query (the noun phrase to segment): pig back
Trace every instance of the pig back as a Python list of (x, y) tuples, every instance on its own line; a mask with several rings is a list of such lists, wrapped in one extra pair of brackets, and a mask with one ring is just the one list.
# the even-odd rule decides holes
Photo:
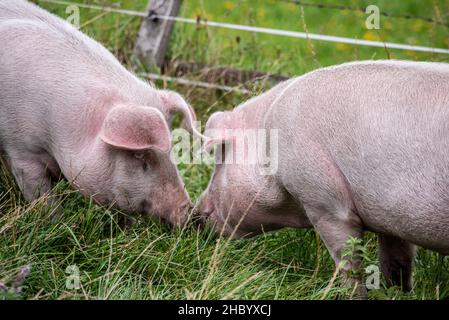
[[(323, 155), (339, 169), (345, 178), (355, 206), (367, 229), (396, 235), (415, 243), (442, 251), (449, 251), (449, 67), (445, 64), (390, 61), (354, 63), (320, 70), (301, 77), (280, 97), (273, 108), (269, 124), (280, 129), (280, 171), (286, 174), (293, 166), (306, 171), (300, 164), (318, 162)], [(307, 174), (306, 172), (294, 172), (299, 176)], [(315, 154), (311, 150), (320, 150), (320, 154)]]
[[(86, 118), (98, 113), (100, 120), (116, 100), (125, 101), (133, 99), (139, 104), (153, 99), (154, 93), (150, 86), (139, 80), (124, 68), (107, 49), (83, 34), (61, 19), (28, 2), (2, 0), (0, 4), (0, 85), (0, 142), (13, 141), (32, 146), (40, 146), (48, 150), (56, 145), (71, 144), (67, 148), (72, 148), (73, 137), (81, 137), (85, 135)], [(75, 143), (83, 139), (75, 139)]]

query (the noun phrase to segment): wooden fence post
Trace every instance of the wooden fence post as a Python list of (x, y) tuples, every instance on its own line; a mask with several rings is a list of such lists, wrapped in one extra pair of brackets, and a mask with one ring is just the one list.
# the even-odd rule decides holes
[(143, 19), (134, 51), (135, 56), (148, 66), (153, 66), (155, 65), (161, 68), (163, 64), (166, 51), (168, 47), (170, 36), (175, 22), (163, 19), (158, 19), (153, 15), (170, 16), (176, 16), (179, 12), (181, 0), (150, 0), (147, 10), (149, 18)]

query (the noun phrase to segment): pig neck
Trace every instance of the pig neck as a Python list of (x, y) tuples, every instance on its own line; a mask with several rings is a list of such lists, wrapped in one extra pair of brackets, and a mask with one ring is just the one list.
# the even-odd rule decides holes
[[(232, 113), (234, 121), (231, 125), (233, 129), (241, 129), (245, 130), (249, 129), (262, 130), (279, 129), (272, 125), (271, 120), (267, 115), (271, 114), (271, 111), (275, 102), (284, 91), (296, 79), (291, 79), (281, 83), (260, 95), (252, 98), (234, 109)], [(257, 182), (263, 183), (262, 178), (263, 180), (266, 176), (258, 174), (253, 175), (257, 176), (256, 180), (260, 180)], [(276, 180), (279, 178), (275, 175)], [(273, 179), (269, 180), (273, 182)]]
[(246, 128), (268, 129), (270, 125), (267, 121), (267, 115), (269, 115), (271, 110), (279, 97), (283, 94), (286, 89), (296, 81), (296, 77), (280, 83), (274, 87), (258, 96), (252, 98), (234, 109), (234, 112), (239, 115), (235, 119), (239, 119), (240, 116), (243, 120), (241, 125)]
[[(290, 86), (297, 79), (295, 78), (283, 82), (262, 94), (251, 99), (234, 109), (235, 116), (234, 119), (238, 119), (235, 123), (236, 128), (241, 129), (263, 129), (267, 130), (274, 129), (283, 129), (277, 127), (274, 120), (269, 117), (272, 110), (275, 106), (276, 100), (283, 94), (284, 90)], [(278, 192), (278, 200), (276, 206), (271, 209), (274, 221), (273, 225), (279, 224), (279, 220), (278, 216), (282, 213), (282, 225), (277, 225), (277, 228), (282, 227), (307, 228), (313, 227), (306, 215), (302, 204), (296, 202), (285, 189), (282, 184), (281, 180), (277, 173), (272, 176), (261, 175), (255, 172), (253, 173), (254, 185), (259, 186), (265, 186)]]
[(275, 101), (282, 92), (286, 88), (295, 80), (291, 79), (286, 81), (282, 82), (269, 90), (257, 96), (250, 99), (244, 103), (235, 108), (233, 112), (237, 115), (234, 119), (238, 119), (238, 124), (236, 120), (236, 127), (240, 126), (243, 129), (247, 128), (256, 129), (266, 129), (266, 123), (265, 119)]

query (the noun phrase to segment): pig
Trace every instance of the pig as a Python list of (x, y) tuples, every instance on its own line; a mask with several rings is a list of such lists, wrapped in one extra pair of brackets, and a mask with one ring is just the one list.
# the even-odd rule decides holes
[[(195, 211), (221, 235), (237, 238), (254, 236), (261, 233), (285, 227), (300, 228), (315, 228), (338, 267), (345, 260), (340, 269), (344, 284), (357, 286), (358, 297), (366, 297), (366, 291), (357, 272), (361, 259), (355, 254), (342, 260), (342, 252), (351, 238), (360, 238), (365, 230), (378, 234), (380, 268), (389, 286), (397, 285), (408, 291), (412, 289), (412, 266), (416, 245), (448, 255), (449, 248), (449, 65), (439, 62), (381, 61), (360, 61), (319, 69), (284, 82), (232, 110), (213, 114), (206, 123), (205, 134), (208, 138), (204, 145), (206, 149), (216, 148), (215, 158), (218, 163), (207, 188), (196, 205)], [(231, 161), (235, 155), (238, 135), (234, 129), (250, 130), (255, 129), (277, 132), (277, 169), (268, 174), (261, 171), (267, 164)], [(267, 138), (267, 150), (275, 145)]]
[(186, 214), (192, 206), (170, 152), (172, 144), (170, 129), (171, 118), (176, 111), (182, 113), (191, 131), (195, 131), (193, 124), (195, 117), (194, 111), (178, 93), (166, 90), (159, 90), (138, 78), (122, 66), (107, 49), (66, 22), (31, 3), (20, 0), (0, 0), (0, 149), (27, 202), (48, 194), (54, 180), (64, 177), (86, 197), (92, 197), (98, 204), (116, 207), (126, 212), (156, 217), (173, 225), (181, 225), (185, 220)]

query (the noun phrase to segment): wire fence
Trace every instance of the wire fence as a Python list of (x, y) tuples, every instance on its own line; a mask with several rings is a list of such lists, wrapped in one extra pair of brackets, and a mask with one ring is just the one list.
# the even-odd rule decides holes
[[(287, 3), (291, 3), (306, 7), (312, 7), (322, 9), (330, 9), (343, 11), (347, 11), (360, 12), (365, 13), (366, 8), (362, 7), (356, 7), (350, 6), (329, 4), (319, 3), (311, 3), (299, 0), (280, 0)], [(447, 27), (449, 27), (449, 23), (434, 18), (412, 15), (407, 14), (403, 15), (389, 12), (381, 11), (378, 13), (382, 16), (390, 18), (395, 18), (411, 20), (419, 20), (424, 21), (429, 23), (433, 23)]]
[(223, 28), (228, 29), (281, 36), (331, 42), (348, 44), (360, 46), (365, 46), (385, 48), (436, 53), (449, 54), (449, 49), (422, 46), (389, 42), (366, 40), (344, 37), (286, 30), (260, 27), (227, 23), (200, 19), (194, 19), (179, 17), (159, 15), (153, 11), (149, 17), (147, 13), (104, 6), (86, 4), (74, 3), (66, 1), (52, 0), (39, 0), (42, 2), (64, 5), (75, 5), (82, 8), (86, 8), (90, 9), (141, 17), (146, 17), (154, 19), (163, 19), (183, 23), (202, 25), (209, 27)]
[[(181, 23), (200, 25), (211, 27), (222, 28), (250, 32), (297, 38), (348, 44), (361, 46), (378, 47), (389, 49), (395, 49), (427, 52), (445, 54), (449, 54), (449, 49), (420, 46), (406, 44), (366, 40), (344, 37), (277, 29), (252, 26), (205, 20), (199, 18), (195, 19), (180, 17), (159, 15), (155, 10), (150, 13), (130, 10), (114, 7), (71, 2), (62, 0), (38, 0), (41, 2), (67, 6), (73, 5), (82, 8), (110, 13), (114, 13), (150, 19), (163, 19)], [(211, 89), (220, 90), (226, 92), (235, 92), (243, 94), (251, 94), (251, 90), (246, 89), (241, 85), (235, 87), (208, 82), (200, 81), (184, 78), (161, 75), (154, 73), (139, 73), (138, 75), (153, 81), (173, 82), (181, 85), (198, 87), (206, 89)], [(296, 4), (302, 6), (314, 7), (322, 9), (348, 10), (365, 12), (365, 8), (358, 8), (340, 5), (336, 5), (316, 3), (311, 3), (298, 0), (282, 0), (283, 2)], [(430, 23), (446, 24), (431, 18), (407, 15), (397, 15), (385, 12), (381, 12), (382, 16), (387, 16), (393, 18), (416, 19), (423, 20)]]
[(155, 81), (159, 80), (162, 81), (177, 83), (182, 85), (198, 87), (206, 89), (213, 89), (228, 92), (235, 92), (243, 94), (251, 94), (251, 91), (240, 86), (236, 87), (228, 86), (207, 82), (199, 81), (183, 78), (166, 76), (153, 73), (138, 73), (139, 76), (145, 78)]

